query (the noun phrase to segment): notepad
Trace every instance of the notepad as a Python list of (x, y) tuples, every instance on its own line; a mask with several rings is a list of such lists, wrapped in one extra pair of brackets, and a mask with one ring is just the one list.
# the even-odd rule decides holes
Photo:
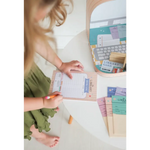
[(71, 99), (75, 100), (80, 99), (90, 101), (96, 101), (97, 97), (97, 74), (94, 72), (74, 72), (76, 71), (72, 72), (71, 73), (73, 77), (71, 80), (66, 74), (65, 74), (58, 71), (54, 71), (53, 74), (52, 80), (52, 84), (50, 90), (51, 94), (52, 93), (56, 91), (62, 92), (61, 93), (61, 95), (66, 99)]
[(97, 36), (97, 46), (100, 47), (113, 45), (117, 45), (120, 44), (120, 39), (119, 38), (117, 39), (113, 39), (112, 35), (110, 34), (105, 34), (101, 35), (101, 34)]

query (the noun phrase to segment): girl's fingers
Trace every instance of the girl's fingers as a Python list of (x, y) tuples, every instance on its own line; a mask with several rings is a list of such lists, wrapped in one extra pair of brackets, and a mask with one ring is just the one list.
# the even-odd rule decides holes
[(78, 67), (73, 67), (73, 70), (83, 72), (82, 68)]
[(83, 68), (85, 67), (80, 63), (82, 62), (80, 62), (76, 60), (71, 62), (73, 62), (73, 65), (79, 66), (78, 65)]
[(56, 97), (52, 100), (59, 102), (63, 101), (63, 96), (60, 95)]
[(55, 91), (55, 92), (51, 94), (53, 95), (60, 95), (61, 93), (62, 92)]
[(68, 76), (71, 80), (73, 78), (70, 72), (67, 72), (66, 75), (68, 75)]
[(82, 68), (84, 68), (84, 67), (80, 62), (76, 62), (75, 64), (74, 62), (74, 65), (79, 66)]

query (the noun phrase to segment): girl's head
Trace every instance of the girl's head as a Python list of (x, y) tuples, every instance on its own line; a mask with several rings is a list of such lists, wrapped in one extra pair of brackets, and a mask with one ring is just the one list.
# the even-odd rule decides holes
[[(46, 35), (46, 33), (51, 32), (54, 25), (59, 26), (63, 24), (64, 23), (67, 16), (66, 6), (69, 6), (65, 3), (68, 1), (72, 4), (72, 0), (24, 0), (24, 49), (25, 47), (24, 54), (24, 72), (25, 74), (29, 72), (29, 71), (32, 66), (34, 57), (35, 49), (35, 45), (38, 40), (40, 40), (44, 42), (45, 44), (45, 46), (49, 46), (48, 41), (51, 40), (53, 41), (53, 38)], [(49, 17), (50, 19), (50, 23), (49, 27), (45, 29), (43, 28), (39, 25), (39, 21), (44, 19), (45, 17)]]

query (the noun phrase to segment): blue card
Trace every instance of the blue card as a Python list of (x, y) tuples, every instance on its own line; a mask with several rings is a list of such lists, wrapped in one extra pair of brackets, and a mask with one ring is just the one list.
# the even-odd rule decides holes
[(107, 90), (107, 97), (113, 97), (111, 96), (115, 95), (116, 91), (116, 87), (108, 87)]

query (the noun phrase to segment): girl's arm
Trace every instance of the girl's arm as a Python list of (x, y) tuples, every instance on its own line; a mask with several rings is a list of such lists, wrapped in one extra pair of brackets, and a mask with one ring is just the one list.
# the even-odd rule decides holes
[(60, 59), (50, 46), (48, 46), (46, 47), (44, 43), (42, 41), (38, 41), (38, 43), (36, 45), (36, 52), (40, 55), (45, 59), (51, 63), (59, 69), (61, 67), (62, 63), (61, 59)]
[(39, 54), (48, 61), (54, 65), (62, 72), (63, 72), (68, 75), (68, 77), (72, 79), (71, 71), (78, 71), (82, 72), (84, 67), (83, 66), (79, 61), (72, 61), (67, 63), (63, 63), (61, 60), (52, 49), (49, 45), (46, 50), (45, 44), (39, 41), (36, 46), (36, 52)]
[(24, 112), (28, 111), (35, 110), (43, 108), (55, 108), (63, 101), (63, 97), (60, 95), (61, 93), (57, 91), (50, 94), (51, 95), (58, 95), (53, 98), (47, 99), (44, 98), (46, 97), (35, 97), (31, 98), (27, 97), (24, 97)]
[(42, 97), (36, 98), (34, 98), (24, 97), (24, 112), (34, 110), (43, 108), (44, 104), (43, 106), (43, 98)]

